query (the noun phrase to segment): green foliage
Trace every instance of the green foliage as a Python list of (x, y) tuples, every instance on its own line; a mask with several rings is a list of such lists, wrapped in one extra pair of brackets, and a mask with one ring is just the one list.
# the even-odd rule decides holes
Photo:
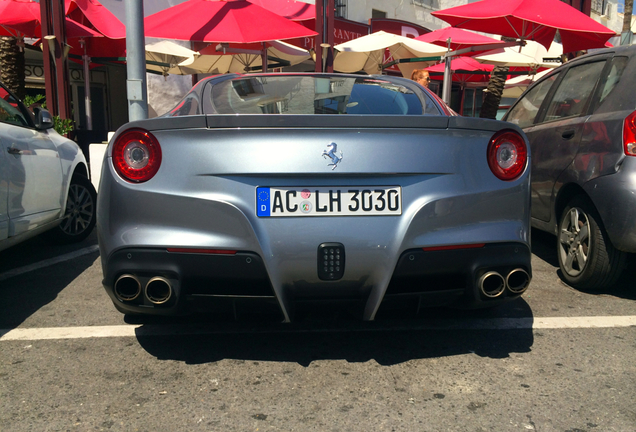
[[(54, 128), (60, 135), (64, 135), (74, 130), (74, 121), (71, 119), (62, 119), (58, 116), (53, 116), (54, 124)], [(46, 109), (46, 102), (39, 103), (45, 98), (45, 95), (39, 94), (35, 96), (28, 95), (24, 98), (23, 102), (31, 111), (34, 104), (39, 104), (42, 108)]]
[(54, 116), (54, 128), (60, 135), (64, 135), (74, 130), (74, 121), (71, 119), (62, 119), (58, 116)]
[[(26, 95), (23, 101), (24, 105), (26, 105), (30, 110), (32, 105), (38, 103), (43, 99), (45, 98), (45, 96), (41, 94), (39, 94), (35, 96)], [(41, 105), (45, 107), (45, 102)]]

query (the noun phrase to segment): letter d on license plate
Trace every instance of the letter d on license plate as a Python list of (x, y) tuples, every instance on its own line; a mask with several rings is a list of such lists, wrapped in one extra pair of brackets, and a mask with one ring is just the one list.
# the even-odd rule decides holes
[(359, 216), (382, 215), (401, 215), (401, 186), (363, 186), (359, 187), (256, 187), (256, 197), (257, 217), (318, 216)]

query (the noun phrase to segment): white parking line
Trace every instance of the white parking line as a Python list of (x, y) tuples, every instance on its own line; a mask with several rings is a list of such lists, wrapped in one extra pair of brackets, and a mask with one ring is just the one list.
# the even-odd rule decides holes
[(286, 329), (285, 326), (267, 329), (244, 329), (238, 330), (213, 328), (203, 325), (126, 325), (104, 326), (35, 328), (0, 329), (0, 341), (23, 341), (119, 337), (154, 336), (214, 334), (290, 333), (367, 332), (406, 330), (476, 330), (557, 329), (602, 328), (620, 328), (636, 326), (636, 316), (592, 316), (588, 317), (552, 317), (481, 319), (461, 321), (453, 320), (441, 320), (437, 322), (423, 325), (375, 328), (358, 327), (351, 329), (299, 329), (292, 326)]
[(46, 267), (51, 265), (70, 260), (77, 257), (98, 251), (98, 245), (94, 245), (70, 253), (29, 265), (8, 271), (4, 273), (0, 274), (0, 281), (1, 281), (26, 273)]

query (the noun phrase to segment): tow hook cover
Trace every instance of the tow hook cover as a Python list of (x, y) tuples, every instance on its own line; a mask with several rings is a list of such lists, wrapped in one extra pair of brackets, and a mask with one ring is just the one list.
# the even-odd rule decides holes
[(332, 281), (338, 280), (342, 278), (344, 274), (345, 264), (345, 251), (344, 244), (333, 242), (319, 244), (317, 256), (318, 260), (317, 266), (319, 279), (323, 280)]

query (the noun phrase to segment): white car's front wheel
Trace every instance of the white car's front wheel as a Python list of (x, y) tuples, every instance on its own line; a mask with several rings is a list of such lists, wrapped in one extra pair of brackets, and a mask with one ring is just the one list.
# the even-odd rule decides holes
[(74, 175), (69, 189), (64, 218), (58, 226), (46, 234), (50, 239), (58, 243), (72, 243), (84, 240), (92, 231), (96, 222), (96, 192), (92, 184), (88, 178), (80, 175)]

